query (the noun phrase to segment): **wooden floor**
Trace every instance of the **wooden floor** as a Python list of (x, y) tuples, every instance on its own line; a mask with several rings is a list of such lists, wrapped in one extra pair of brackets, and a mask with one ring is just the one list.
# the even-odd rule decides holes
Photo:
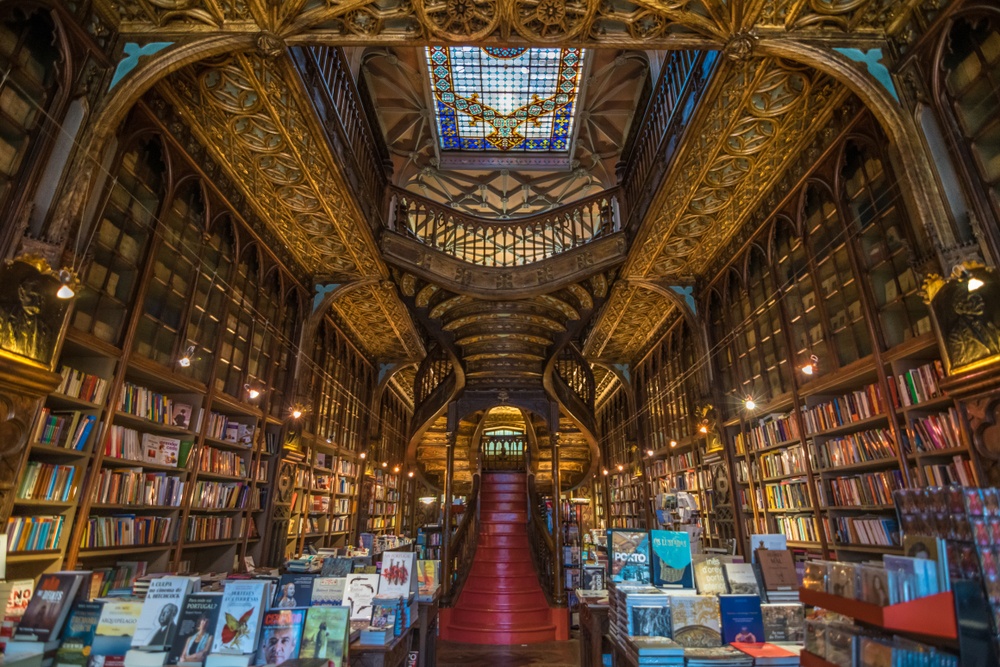
[(547, 667), (579, 667), (579, 643), (576, 638), (566, 641), (553, 642), (525, 645), (503, 646), (492, 646), (452, 643), (438, 640), (436, 649), (437, 667), (525, 667), (543, 664)]

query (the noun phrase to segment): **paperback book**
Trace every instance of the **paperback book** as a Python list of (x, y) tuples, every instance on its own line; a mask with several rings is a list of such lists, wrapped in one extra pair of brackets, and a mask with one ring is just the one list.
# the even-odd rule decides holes
[(689, 533), (682, 531), (672, 531), (654, 530), (650, 533), (652, 558), (651, 567), (652, 582), (656, 587), (694, 589), (694, 581), (690, 540)]
[(269, 597), (271, 582), (263, 580), (233, 580), (226, 582), (221, 603), (219, 622), (219, 630), (213, 639), (211, 653), (238, 655), (252, 655), (258, 645), (263, 611)]
[(731, 594), (719, 596), (719, 607), (720, 611), (722, 639), (723, 643), (728, 644), (735, 642), (748, 643), (756, 643), (764, 641), (765, 635), (760, 598), (756, 595), (748, 595)]
[(321, 659), (329, 662), (329, 667), (347, 667), (350, 629), (350, 610), (346, 607), (311, 607), (307, 612), (299, 656), (302, 659)]
[(644, 531), (633, 531), (612, 529), (608, 531), (609, 558), (610, 578), (615, 583), (627, 582), (640, 583), (649, 583), (650, 570), (649, 555), (649, 535)]
[(412, 552), (405, 552), (385, 551), (383, 556), (378, 588), (378, 594), (396, 595), (408, 599), (411, 594), (416, 594), (418, 590), (417, 580), (414, 575), (416, 559), (416, 554)]
[(280, 665), (288, 660), (294, 659), (298, 657), (306, 614), (306, 609), (274, 609), (265, 613), (262, 625), (260, 646), (254, 665)]
[(176, 632), (178, 619), (186, 596), (200, 585), (200, 579), (196, 577), (167, 576), (151, 580), (136, 628), (131, 647), (154, 651), (169, 648)]
[(211, 648), (215, 635), (218, 630), (219, 618), (222, 602), (222, 593), (210, 592), (208, 593), (193, 593), (187, 597), (179, 617), (178, 628), (167, 660), (167, 664), (175, 664), (181, 667), (201, 667)]
[(694, 561), (694, 576), (697, 589), (699, 595), (715, 595), (727, 593), (726, 580), (720, 559), (714, 556), (698, 555)]
[(15, 640), (47, 642), (57, 639), (79, 589), (84, 582), (85, 577), (89, 577), (90, 572), (59, 572), (42, 575), (18, 625), (14, 636)]
[(376, 594), (378, 585), (379, 575), (375, 574), (352, 574), (347, 578), (342, 605), (349, 608), (351, 621), (359, 620), (370, 621), (372, 613), (372, 600)]
[(142, 610), (142, 602), (134, 599), (110, 599), (103, 604), (96, 629), (92, 647), (92, 655), (103, 656), (117, 656), (123, 658), (130, 648), (132, 639)]
[(279, 609), (299, 607), (307, 607), (311, 604), (313, 587), (316, 579), (313, 575), (292, 573), (282, 575), (271, 606)]
[(760, 595), (759, 585), (751, 563), (726, 563), (723, 565), (727, 584), (731, 593), (743, 595)]
[(311, 605), (331, 606), (332, 605), (339, 606), (342, 604), (347, 577), (335, 576), (331, 577), (316, 577), (313, 583), (311, 594)]
[(103, 604), (99, 602), (77, 602), (71, 610), (62, 633), (62, 640), (56, 655), (56, 667), (86, 667), (90, 655)]

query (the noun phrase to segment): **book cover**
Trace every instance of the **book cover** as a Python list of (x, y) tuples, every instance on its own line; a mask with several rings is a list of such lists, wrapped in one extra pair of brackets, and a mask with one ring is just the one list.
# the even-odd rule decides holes
[(417, 560), (418, 590), (422, 593), (431, 593), (440, 586), (440, 560)]
[(63, 629), (61, 643), (56, 656), (56, 665), (63, 666), (85, 667), (88, 661), (103, 606), (101, 602), (77, 602), (72, 608)]
[(942, 539), (934, 536), (907, 534), (903, 540), (903, 553), (906, 557), (927, 559), (934, 562), (938, 573), (938, 590), (943, 591), (950, 590), (950, 579), (948, 571), (947, 554)]
[(317, 577), (313, 584), (311, 602), (312, 605), (338, 606), (342, 604), (347, 577)]
[(760, 593), (758, 582), (751, 563), (725, 563), (723, 566), (727, 584), (731, 593), (745, 595), (759, 595)]
[(84, 573), (59, 572), (41, 575), (33, 595), (27, 606), (15, 632), (15, 639), (21, 640), (47, 642), (57, 639), (79, 588), (85, 577)]
[(805, 641), (805, 630), (806, 626), (804, 605), (800, 603), (769, 603), (761, 605), (764, 628), (764, 641), (778, 643), (801, 643)]
[(846, 598), (857, 598), (857, 570), (855, 565), (850, 563), (836, 562), (830, 567), (829, 578), (829, 591), (834, 595)]
[(708, 595), (723, 594), (728, 592), (721, 561), (718, 557), (712, 556), (698, 555), (694, 561), (694, 577), (699, 595)]
[(582, 566), (582, 589), (593, 591), (603, 590), (606, 588), (605, 581), (605, 568), (601, 565), (586, 564)]
[(405, 552), (385, 551), (383, 555), (378, 590), (378, 594), (395, 595), (408, 599), (410, 594), (416, 594), (418, 589), (416, 576), (414, 576), (416, 557), (415, 552)]
[(764, 641), (765, 633), (760, 598), (756, 595), (731, 595), (719, 595), (719, 606), (721, 621), (722, 642), (726, 644), (735, 642), (748, 643), (756, 643)]
[(394, 635), (397, 620), (398, 604), (382, 602), (373, 602), (372, 607), (372, 617), (369, 625), (370, 629), (374, 629), (378, 630), (387, 629), (392, 630)]
[(132, 647), (150, 650), (160, 650), (170, 647), (177, 629), (177, 622), (186, 597), (201, 580), (191, 577), (167, 576), (150, 581), (140, 617), (136, 627), (132, 642)]
[(272, 603), (272, 608), (280, 609), (311, 606), (312, 598), (312, 593), (316, 577), (310, 574), (287, 573), (282, 575)]
[(936, 563), (925, 559), (886, 555), (883, 559), (885, 568), (888, 573), (890, 604), (894, 604), (910, 601), (937, 592), (937, 574)]
[(644, 531), (633, 531), (612, 529), (608, 531), (609, 535), (608, 540), (610, 555), (609, 561), (610, 575), (611, 580), (616, 583), (627, 582), (648, 583), (650, 574), (649, 559), (649, 535)]
[(186, 598), (178, 622), (178, 628), (167, 660), (167, 664), (175, 664), (185, 667), (193, 667), (203, 664), (211, 648), (215, 634), (218, 630), (219, 616), (222, 603), (222, 593), (193, 593)]
[(92, 646), (92, 655), (109, 656), (124, 656), (131, 647), (131, 640), (140, 616), (143, 604), (140, 600), (132, 599), (112, 599), (105, 602), (101, 611)]
[(688, 596), (671, 596), (670, 601), (672, 634), (675, 641), (686, 648), (698, 648), (717, 647), (721, 645), (721, 629), (718, 597), (706, 595)]
[(262, 618), (262, 611), (266, 603), (269, 590), (270, 582), (263, 580), (229, 580), (225, 584), (220, 612), (218, 631), (213, 639), (211, 653), (252, 654), (257, 646)]
[(767, 591), (791, 591), (798, 589), (798, 579), (791, 553), (786, 550), (768, 550), (762, 549), (755, 552), (758, 560), (764, 585)]
[(350, 629), (350, 610), (346, 607), (311, 607), (307, 613), (299, 657), (303, 659), (313, 658), (327, 660), (331, 667), (346, 667), (348, 663), (348, 652)]
[(329, 557), (324, 560), (321, 572), (321, 576), (328, 577), (346, 577), (352, 572), (353, 560), (349, 558), (339, 557)]
[(172, 404), (171, 419), (171, 423), (175, 426), (186, 429), (191, 428), (191, 420), (193, 411), (191, 405), (183, 403), (176, 402)]
[(859, 598), (866, 602), (880, 606), (887, 606), (889, 602), (889, 585), (888, 574), (883, 566), (869, 565), (859, 567), (860, 573), (861, 587)]
[(6, 606), (0, 629), (0, 651), (8, 639), (13, 637), (16, 627), (23, 616), (33, 595), (34, 583), (33, 579), (25, 579), (8, 582)]
[(632, 634), (636, 636), (656, 637), (669, 637), (671, 633), (670, 607), (665, 605), (654, 605), (650, 606), (639, 605), (632, 607)]
[(370, 621), (372, 613), (372, 598), (375, 596), (378, 584), (379, 574), (352, 574), (347, 578), (342, 605), (350, 609), (350, 617), (352, 621), (359, 620)]
[(654, 530), (650, 532), (651, 548), (651, 573), (652, 583), (657, 586), (676, 588), (694, 588), (694, 580), (690, 540), (689, 534), (684, 531), (672, 531)]
[(751, 563), (756, 562), (756, 552), (758, 549), (779, 550), (787, 550), (787, 539), (785, 535), (781, 534), (753, 534), (750, 541)]
[(284, 609), (274, 609), (265, 613), (262, 625), (260, 647), (253, 665), (278, 665), (298, 657), (299, 651), (306, 615), (306, 609)]

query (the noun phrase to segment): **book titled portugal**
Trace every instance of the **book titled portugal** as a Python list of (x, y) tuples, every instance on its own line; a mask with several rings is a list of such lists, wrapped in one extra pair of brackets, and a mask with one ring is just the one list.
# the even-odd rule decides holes
[(609, 558), (609, 573), (611, 581), (618, 583), (624, 582), (649, 583), (650, 572), (649, 561), (649, 536), (646, 531), (608, 530)]

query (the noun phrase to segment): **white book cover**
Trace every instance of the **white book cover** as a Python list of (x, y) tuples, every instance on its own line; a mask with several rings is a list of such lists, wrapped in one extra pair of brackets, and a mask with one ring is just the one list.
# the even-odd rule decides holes
[(132, 648), (140, 648), (150, 650), (161, 650), (169, 646), (176, 632), (178, 619), (186, 596), (200, 586), (200, 579), (196, 577), (168, 576), (151, 580), (149, 586), (131, 644)]
[(388, 551), (383, 553), (378, 592), (381, 595), (399, 596), (408, 600), (410, 595), (418, 593), (418, 584), (416, 574), (416, 554), (412, 552), (398, 552)]
[(752, 534), (750, 543), (751, 563), (756, 562), (756, 558), (755, 553), (757, 549), (779, 550), (783, 550), (787, 549), (787, 539), (785, 535), (781, 534)]
[(372, 616), (372, 600), (376, 593), (379, 581), (379, 574), (351, 574), (347, 578), (343, 597), (342, 606), (349, 607), (352, 621), (359, 620), (370, 621)]
[(347, 577), (316, 577), (312, 590), (311, 601), (312, 605), (325, 606), (340, 606), (344, 598), (344, 594), (346, 586)]
[(225, 583), (222, 603), (216, 635), (213, 641), (211, 652), (237, 655), (254, 653), (257, 646), (262, 620), (262, 612), (270, 598), (270, 582), (265, 580), (233, 580)]

